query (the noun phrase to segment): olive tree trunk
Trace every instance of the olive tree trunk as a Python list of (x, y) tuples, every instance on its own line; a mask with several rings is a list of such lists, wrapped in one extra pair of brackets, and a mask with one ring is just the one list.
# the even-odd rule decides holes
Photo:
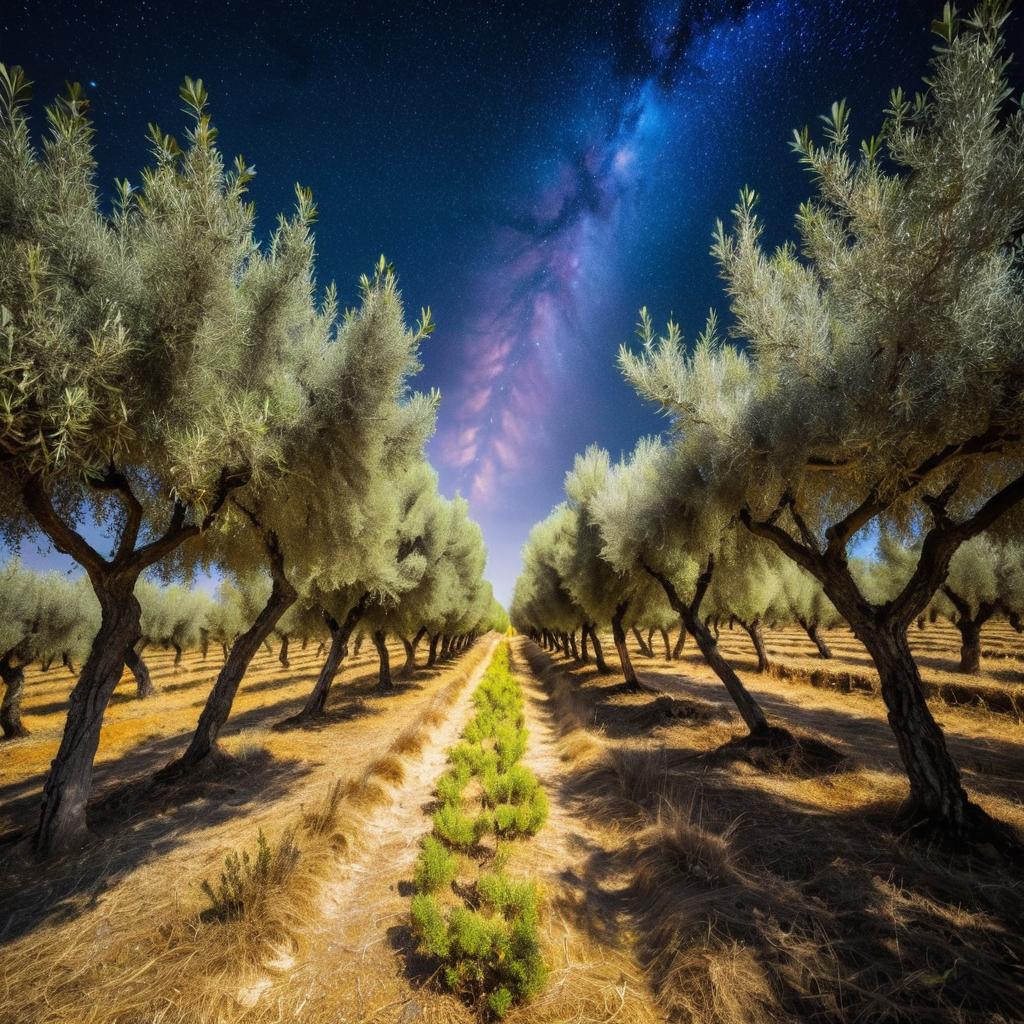
[(289, 655), (289, 649), (290, 637), (287, 635), (283, 635), (281, 641), (279, 656), (279, 661), (283, 668), (287, 669), (290, 668)]
[(754, 648), (757, 658), (757, 672), (762, 673), (768, 672), (770, 665), (759, 619), (755, 618), (749, 622), (741, 621), (741, 625), (748, 635)]
[(393, 682), (390, 669), (390, 659), (386, 641), (386, 634), (384, 630), (378, 629), (372, 633), (372, 640), (376, 649), (379, 661), (378, 686), (382, 689), (393, 689)]
[(611, 670), (606, 661), (603, 652), (603, 648), (596, 627), (596, 623), (591, 623), (584, 628), (589, 632), (590, 639), (593, 647), (595, 664), (598, 673), (602, 675), (610, 674)]
[(818, 625), (805, 619), (799, 619), (798, 622), (817, 649), (820, 657), (827, 660), (833, 657), (831, 650), (824, 639), (821, 635)]
[(668, 630), (664, 628), (660, 628), (659, 632), (660, 632), (663, 642), (665, 654), (665, 661), (673, 661), (673, 652), (668, 632)]
[[(863, 596), (849, 568), (846, 548), (855, 534), (887, 509), (892, 497), (883, 498), (881, 489), (873, 489), (861, 504), (824, 531), (824, 541), (808, 527), (791, 493), (784, 496), (775, 514), (764, 521), (755, 520), (748, 509), (741, 509), (740, 519), (750, 531), (774, 542), (781, 551), (819, 580), (828, 597), (869, 652), (879, 674), (882, 695), (910, 785), (910, 794), (894, 824), (905, 833), (968, 845), (985, 840), (1019, 858), (1021, 845), (1012, 833), (969, 799), (961, 783), (959, 769), (946, 747), (944, 735), (927, 706), (918, 669), (907, 638), (908, 629), (946, 579), (951, 558), (961, 544), (983, 532), (1024, 498), (1024, 475), (1012, 480), (960, 522), (949, 515), (948, 506), (959, 486), (959, 476), (953, 475), (938, 494), (919, 493), (921, 502), (929, 508), (933, 525), (923, 536), (917, 565), (900, 593), (882, 605), (874, 605)], [(908, 494), (932, 473), (975, 444), (984, 446), (984, 434), (927, 458), (907, 479), (902, 489)], [(778, 518), (787, 508), (800, 539), (778, 523)]]
[(680, 622), (680, 630), (676, 642), (674, 646), (672, 656), (673, 660), (679, 660), (684, 652), (685, 644), (687, 637), (687, 631), (685, 623)]
[(769, 726), (766, 716), (757, 701), (744, 685), (737, 674), (721, 654), (716, 641), (699, 614), (700, 605), (713, 577), (715, 561), (713, 554), (708, 559), (698, 579), (693, 598), (689, 605), (684, 602), (669, 578), (645, 564), (644, 568), (653, 579), (660, 583), (672, 608), (681, 618), (688, 632), (692, 634), (704, 659), (725, 686), (752, 736), (762, 735), (768, 732)]
[(632, 627), (632, 632), (638, 647), (639, 652), (642, 656), (649, 657), (653, 656), (653, 653), (643, 637), (643, 636), (637, 626)]
[(416, 664), (416, 653), (419, 645), (423, 638), (427, 635), (427, 631), (425, 627), (421, 627), (410, 640), (404, 635), (400, 637), (406, 655), (406, 659), (398, 675), (404, 677), (409, 677), (415, 672)]
[(438, 653), (438, 646), (440, 638), (439, 634), (435, 633), (430, 636), (428, 652), (427, 667), (434, 667), (437, 661)]
[(184, 754), (156, 774), (159, 781), (172, 781), (194, 773), (216, 752), (219, 734), (229, 716), (241, 682), (254, 656), (267, 639), (282, 616), (297, 598), (297, 591), (287, 579), (284, 568), (284, 559), (276, 537), (271, 531), (265, 537), (272, 578), (272, 590), (265, 605), (251, 626), (237, 637), (209, 695), (190, 743)]
[(584, 664), (589, 664), (590, 660), (589, 648), (588, 644), (589, 640), (589, 636), (586, 624), (582, 624), (580, 631), (580, 661)]
[(614, 644), (619, 658), (624, 682), (629, 690), (635, 692), (640, 691), (640, 683), (630, 658), (623, 621), (628, 610), (629, 604), (628, 600), (620, 603), (616, 608), (611, 621)]
[(140, 646), (131, 648), (125, 660), (125, 664), (133, 676), (136, 682), (136, 695), (138, 699), (145, 699), (152, 696), (157, 692), (152, 680), (148, 667), (141, 654)]
[(342, 663), (348, 652), (348, 641), (365, 612), (370, 600), (370, 593), (364, 593), (348, 612), (344, 620), (339, 624), (335, 618), (324, 611), (324, 619), (329, 631), (331, 639), (326, 658), (320, 670), (316, 683), (301, 712), (294, 717), (300, 719), (324, 715), (330, 690)]
[(0, 706), (0, 727), (3, 739), (8, 740), (28, 736), (30, 731), (24, 726), (21, 716), (21, 705), (25, 683), (23, 666), (16, 650), (10, 650), (0, 660), (0, 677), (4, 685), (4, 693)]
[(105, 710), (118, 683), (130, 652), (139, 639), (141, 608), (134, 594), (136, 576), (99, 572), (92, 582), (101, 607), (101, 622), (90, 652), (70, 696), (70, 703), (61, 742), (44, 785), (41, 812), (33, 844), (38, 855), (45, 857), (78, 846), (87, 836), (86, 807), (91, 788), (93, 764)]
[(997, 609), (997, 605), (993, 603), (981, 602), (977, 611), (973, 611), (969, 603), (963, 599), (947, 584), (942, 587), (943, 592), (957, 610), (958, 616), (955, 624), (961, 636), (961, 651), (959, 671), (966, 674), (976, 674), (980, 673), (981, 649), (981, 628), (990, 619)]

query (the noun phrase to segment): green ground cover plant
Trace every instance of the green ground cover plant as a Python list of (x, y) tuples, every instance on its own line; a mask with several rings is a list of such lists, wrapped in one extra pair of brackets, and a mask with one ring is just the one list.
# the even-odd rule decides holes
[[(433, 833), (424, 838), (414, 872), (415, 893), (411, 906), (412, 929), (421, 951), (439, 959), (443, 986), (475, 1003), (485, 1017), (501, 1018), (517, 1003), (538, 993), (547, 974), (539, 942), (539, 893), (535, 882), (512, 879), (504, 872), (511, 848), (506, 840), (531, 836), (541, 828), (548, 815), (548, 801), (534, 773), (519, 763), (529, 744), (520, 689), (511, 669), (508, 644), (500, 645), (473, 696), (475, 714), (448, 755), (449, 767), (435, 786), (438, 805), (433, 818)], [(493, 852), (484, 847), (485, 836), (493, 834), (498, 843)], [(477, 875), (470, 883), (452, 885), (469, 871)]]

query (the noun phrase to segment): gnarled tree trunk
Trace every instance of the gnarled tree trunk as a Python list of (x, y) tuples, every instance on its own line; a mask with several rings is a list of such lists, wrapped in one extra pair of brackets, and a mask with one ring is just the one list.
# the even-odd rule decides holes
[(568, 635), (568, 640), (572, 659), (577, 662), (579, 662), (580, 658), (576, 640), (575, 631), (571, 631)]
[(16, 650), (12, 650), (5, 653), (0, 662), (0, 676), (5, 686), (4, 693), (0, 706), (0, 727), (4, 741), (29, 736), (29, 730), (24, 726), (21, 716), (21, 705), (25, 683), (23, 666)]
[(589, 636), (586, 624), (583, 624), (580, 630), (580, 661), (584, 664), (589, 664), (590, 658), (588, 643)]
[(687, 630), (684, 623), (680, 623), (680, 629), (673, 651), (672, 656), (673, 660), (677, 660), (681, 658), (684, 651), (687, 634)]
[(643, 567), (653, 579), (660, 583), (673, 609), (681, 618), (686, 628), (693, 636), (703, 657), (725, 686), (752, 736), (765, 734), (770, 729), (767, 720), (760, 706), (719, 651), (717, 643), (699, 614), (700, 605), (713, 577), (716, 559), (710, 555), (697, 581), (693, 601), (688, 605), (682, 600), (670, 579), (647, 565)]
[(620, 603), (616, 608), (611, 621), (614, 642), (619, 659), (624, 681), (628, 689), (635, 692), (640, 690), (640, 683), (631, 660), (627, 644), (623, 621), (628, 610), (629, 604), (628, 600)]
[(766, 673), (770, 667), (759, 619), (755, 618), (749, 622), (741, 621), (742, 626), (749, 636), (757, 656), (757, 672)]
[(183, 654), (183, 647), (177, 642), (173, 640), (172, 645), (175, 652), (175, 656), (173, 664), (175, 668), (179, 667), (181, 663)]
[(314, 687), (302, 710), (295, 718), (300, 719), (324, 714), (330, 690), (342, 662), (347, 655), (349, 638), (364, 614), (370, 600), (370, 593), (365, 593), (348, 612), (341, 624), (325, 611), (323, 615), (331, 637), (330, 646)]
[(101, 624), (72, 694), (61, 742), (44, 785), (41, 813), (34, 839), (36, 854), (46, 857), (78, 845), (86, 836), (86, 806), (90, 792), (94, 758), (97, 749), (104, 712), (119, 681), (129, 653), (139, 639), (141, 608), (134, 594), (134, 585), (138, 574), (104, 573), (97, 571), (93, 583), (101, 610)]
[(958, 595), (947, 583), (942, 587), (943, 592), (955, 607), (958, 614), (956, 625), (961, 637), (961, 654), (959, 671), (966, 674), (976, 674), (980, 672), (981, 647), (981, 628), (990, 619), (997, 609), (997, 605), (993, 603), (981, 602), (975, 613), (969, 603)]
[(267, 602), (252, 625), (236, 639), (208, 697), (190, 744), (182, 756), (157, 773), (158, 781), (172, 781), (195, 772), (216, 750), (218, 736), (229, 715), (240, 684), (255, 654), (265, 643), (283, 614), (296, 600), (297, 592), (286, 577), (283, 556), (276, 537), (271, 531), (265, 536), (273, 584)]
[(402, 639), (406, 654), (406, 661), (401, 671), (404, 676), (412, 675), (416, 667), (416, 661), (415, 663), (417, 649), (420, 643), (427, 634), (426, 627), (420, 627), (410, 642), (403, 636)]
[(632, 627), (632, 632), (638, 647), (639, 652), (642, 656), (649, 657), (653, 656), (653, 653), (645, 641), (642, 634), (636, 626)]
[(138, 699), (145, 699), (156, 694), (156, 689), (152, 682), (151, 676), (147, 665), (141, 655), (141, 644), (137, 647), (131, 647), (125, 660), (125, 665), (131, 672), (136, 682), (136, 695)]
[(669, 637), (668, 630), (664, 628), (659, 629), (663, 642), (665, 654), (665, 661), (673, 661), (673, 652)]
[(283, 668), (287, 669), (290, 668), (289, 655), (289, 648), (290, 638), (287, 634), (282, 636), (279, 654), (279, 661)]
[(594, 652), (595, 665), (598, 673), (602, 675), (606, 675), (612, 673), (604, 657), (603, 648), (596, 627), (596, 623), (592, 623), (584, 627), (589, 633)]
[(819, 654), (822, 659), (831, 659), (833, 656), (831, 651), (821, 634), (817, 624), (801, 618), (797, 620), (817, 649)]
[(378, 629), (372, 633), (372, 639), (378, 655), (379, 663), (378, 686), (384, 689), (389, 689), (393, 687), (393, 681), (391, 675), (389, 654), (386, 642), (386, 634), (384, 630)]
[(858, 621), (853, 628), (870, 653), (879, 673), (883, 698), (910, 783), (910, 797), (900, 812), (897, 824), (902, 831), (913, 833), (939, 822), (956, 837), (967, 837), (981, 821), (981, 810), (969, 800), (962, 786), (959, 770), (948, 752), (943, 733), (928, 708), (916, 663), (912, 657), (905, 629), (893, 625), (869, 626)]

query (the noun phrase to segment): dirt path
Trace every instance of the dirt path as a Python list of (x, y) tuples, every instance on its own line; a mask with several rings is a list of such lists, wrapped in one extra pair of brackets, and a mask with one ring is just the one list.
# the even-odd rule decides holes
[(367, 812), (356, 855), (345, 864), (338, 878), (325, 889), (323, 918), (309, 938), (306, 955), (288, 969), (286, 977), (261, 989), (261, 1002), (293, 1007), (304, 1021), (373, 1022), (447, 1020), (447, 1016), (425, 1015), (407, 978), (403, 937), (409, 912), (409, 883), (422, 835), (430, 829), (429, 807), (435, 782), (445, 767), (447, 750), (457, 741), (471, 714), (472, 695), (500, 639), (496, 636), (420, 753), (410, 760), (404, 780), (394, 788), (391, 802)]
[(546, 824), (513, 861), (513, 867), (538, 879), (545, 895), (543, 928), (550, 978), (541, 996), (515, 1014), (515, 1021), (602, 1022), (653, 1022), (665, 1019), (656, 1012), (643, 972), (628, 949), (629, 926), (623, 911), (623, 897), (630, 879), (610, 866), (617, 838), (580, 813), (564, 784), (566, 772), (550, 699), (527, 662), (523, 648), (528, 641), (519, 638), (513, 642), (514, 671), (524, 693), (529, 745), (521, 762), (535, 772), (550, 800), (550, 814)]

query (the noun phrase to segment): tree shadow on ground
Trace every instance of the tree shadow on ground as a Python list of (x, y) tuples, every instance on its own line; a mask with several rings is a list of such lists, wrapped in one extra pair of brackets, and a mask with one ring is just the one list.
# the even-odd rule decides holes
[(609, 928), (637, 936), (637, 951), (668, 1016), (710, 1018), (723, 999), (749, 1019), (880, 1019), (946, 1021), (1014, 1019), (1019, 1011), (1019, 966), (1024, 960), (1024, 940), (1018, 926), (1024, 910), (1024, 876), (1020, 866), (982, 856), (958, 857), (900, 842), (890, 831), (898, 801), (873, 797), (869, 782), (855, 772), (825, 772), (811, 783), (788, 771), (767, 772), (709, 754), (718, 734), (699, 724), (682, 723), (660, 745), (611, 743), (599, 757), (568, 764), (559, 782), (562, 799), (585, 820), (623, 823), (628, 839), (609, 831), (609, 843), (589, 851), (581, 877), (564, 876), (556, 907), (600, 942), (609, 941)]
[(215, 768), (172, 787), (155, 785), (146, 769), (156, 759), (167, 760), (178, 745), (179, 737), (170, 737), (120, 758), (118, 775), (132, 774), (131, 780), (101, 789), (89, 805), (89, 825), (93, 840), (79, 852), (47, 863), (43, 869), (33, 860), (27, 838), (8, 852), (0, 904), (0, 942), (9, 942), (46, 923), (67, 923), (92, 906), (125, 875), (193, 840), (200, 833), (246, 813), (248, 804), (279, 799), (313, 769), (297, 759), (277, 760), (264, 749), (240, 759), (219, 757)]

